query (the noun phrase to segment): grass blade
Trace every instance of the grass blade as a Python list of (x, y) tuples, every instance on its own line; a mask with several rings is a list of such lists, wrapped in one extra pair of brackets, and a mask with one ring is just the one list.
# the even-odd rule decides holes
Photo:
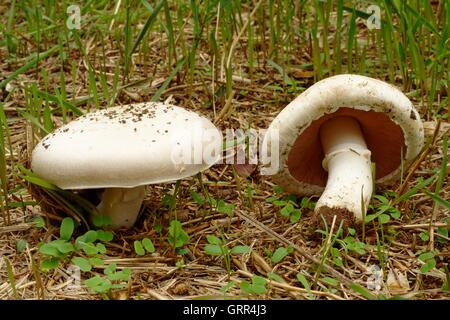
[(53, 47), (35, 57), (29, 58), (28, 62), (24, 64), (24, 65), (13, 72), (9, 75), (1, 82), (0, 83), (0, 89), (2, 89), (7, 86), (6, 85), (20, 74), (27, 72), (31, 68), (35, 67), (38, 62), (45, 59), (54, 53), (59, 49), (59, 45), (57, 45)]
[(184, 56), (177, 64), (176, 66), (171, 72), (167, 78), (161, 86), (153, 96), (152, 95), (151, 101), (154, 102), (159, 100), (161, 95), (163, 92), (167, 87), (175, 76), (176, 76), (179, 71), (184, 64), (185, 60)]
[(151, 15), (147, 20), (144, 26), (141, 30), (130, 52), (128, 53), (128, 57), (132, 57), (131, 56), (137, 48), (143, 39), (143, 38), (149, 29), (155, 21), (158, 14), (162, 7), (163, 7), (165, 0), (161, 0), (151, 14)]

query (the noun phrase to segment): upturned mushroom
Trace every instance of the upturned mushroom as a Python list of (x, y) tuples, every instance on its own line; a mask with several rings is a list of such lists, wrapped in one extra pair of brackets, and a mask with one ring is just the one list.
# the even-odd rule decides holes
[[(374, 182), (387, 186), (399, 177), (402, 168), (408, 167), (423, 147), (424, 135), (423, 125), (419, 115), (408, 98), (395, 87), (379, 80), (359, 75), (344, 74), (331, 77), (318, 82), (304, 92), (283, 109), (271, 124), (266, 135), (267, 143), (271, 143), (270, 138), (275, 130), (279, 137), (279, 170), (272, 178), (287, 191), (301, 195), (321, 195), (315, 207), (315, 213), (317, 217), (323, 216), (329, 224), (336, 214), (338, 223), (343, 219), (347, 225), (362, 221), (371, 198)], [(375, 163), (375, 177), (373, 177), (372, 163)]]
[(33, 172), (63, 189), (71, 189), (75, 190), (105, 188), (97, 208), (98, 214), (110, 216), (113, 228), (130, 227), (135, 223), (144, 198), (146, 185), (173, 181), (191, 176), (208, 168), (220, 159), (221, 143), (220, 132), (209, 120), (183, 108), (161, 103), (143, 103), (114, 107), (89, 113), (59, 128), (39, 142), (33, 151), (31, 165)]

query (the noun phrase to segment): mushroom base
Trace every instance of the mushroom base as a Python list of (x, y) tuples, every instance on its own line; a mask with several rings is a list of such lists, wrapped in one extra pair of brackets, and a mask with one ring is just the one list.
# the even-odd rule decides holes
[(327, 222), (331, 222), (335, 214), (337, 217), (337, 224), (346, 219), (345, 225), (354, 222), (361, 222), (365, 214), (372, 195), (373, 188), (372, 167), (370, 159), (370, 152), (367, 148), (358, 121), (350, 117), (339, 117), (330, 120), (323, 124), (320, 130), (320, 136), (325, 156), (322, 164), (324, 169), (328, 171), (328, 180), (324, 191), (318, 201), (315, 209), (316, 215), (322, 214)]
[(335, 228), (334, 230), (336, 231), (342, 221), (342, 226), (345, 230), (350, 227), (352, 227), (355, 223), (355, 217), (354, 213), (345, 208), (331, 208), (326, 206), (322, 206), (316, 210), (316, 214), (314, 222), (316, 225), (324, 227), (325, 223), (330, 227), (332, 224), (334, 216), (336, 216)]
[(123, 227), (132, 227), (136, 221), (145, 195), (145, 185), (133, 188), (106, 188), (103, 193), (101, 202), (97, 207), (98, 214), (110, 217), (112, 222), (112, 228), (115, 229)]

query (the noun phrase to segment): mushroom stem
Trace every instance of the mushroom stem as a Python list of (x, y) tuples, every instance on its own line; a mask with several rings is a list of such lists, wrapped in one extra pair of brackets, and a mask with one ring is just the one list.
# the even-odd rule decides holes
[(325, 156), (322, 165), (324, 169), (328, 171), (328, 180), (324, 191), (318, 201), (315, 210), (316, 214), (323, 215), (328, 224), (332, 220), (333, 216), (337, 214), (337, 223), (345, 219), (345, 226), (354, 221), (361, 222), (365, 213), (373, 191), (373, 185), (371, 161), (370, 157), (372, 153), (367, 148), (359, 123), (355, 118), (343, 116), (334, 118), (324, 123), (320, 129), (320, 138)]
[(106, 188), (103, 193), (101, 201), (97, 207), (98, 214), (111, 217), (112, 223), (112, 228), (128, 227), (132, 227), (136, 221), (145, 195), (145, 185), (132, 188)]

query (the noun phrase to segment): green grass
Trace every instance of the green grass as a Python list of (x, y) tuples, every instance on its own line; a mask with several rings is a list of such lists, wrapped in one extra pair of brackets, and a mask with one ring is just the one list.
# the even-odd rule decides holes
[[(450, 5), (443, 1), (439, 12), (435, 12), (427, 1), (373, 1), (381, 9), (381, 29), (370, 30), (367, 44), (362, 45), (357, 35), (367, 31), (363, 21), (369, 17), (362, 3), (354, 8), (349, 1), (313, 1), (313, 6), (309, 6), (306, 1), (300, 1), (295, 5), (287, 1), (271, 1), (262, 4), (254, 15), (250, 15), (253, 1), (204, 1), (200, 4), (196, 1), (171, 1), (163, 0), (152, 6), (146, 1), (124, 1), (116, 15), (105, 15), (113, 6), (105, 1), (88, 2), (80, 9), (83, 15), (82, 28), (76, 32), (64, 28), (64, 4), (34, 1), (32, 8), (27, 1), (14, 1), (10, 7), (11, 14), (3, 26), (8, 56), (7, 60), (15, 60), (20, 63), (0, 84), (0, 89), (19, 75), (36, 69), (43, 62), (57, 52), (62, 66), (69, 62), (68, 54), (75, 43), (84, 56), (87, 43), (92, 37), (103, 44), (94, 48), (84, 60), (89, 67), (89, 95), (97, 108), (109, 98), (105, 77), (100, 68), (101, 62), (97, 60), (94, 68), (91, 59), (104, 59), (105, 40), (110, 36), (114, 46), (120, 50), (121, 56), (117, 62), (121, 67), (122, 85), (128, 82), (136, 68), (135, 53), (144, 60), (148, 50), (149, 35), (154, 31), (162, 33), (159, 44), (166, 59), (159, 67), (171, 71), (183, 57), (188, 60), (176, 80), (186, 79), (192, 86), (197, 68), (199, 47), (213, 57), (221, 68), (209, 68), (209, 72), (219, 72), (226, 80), (227, 97), (231, 92), (231, 77), (236, 67), (221, 62), (231, 54), (233, 41), (247, 22), (246, 42), (236, 45), (248, 56), (239, 67), (251, 74), (255, 67), (255, 41), (262, 47), (257, 52), (264, 60), (258, 65), (265, 64), (270, 58), (289, 73), (291, 67), (297, 67), (301, 50), (308, 49), (312, 54), (316, 80), (340, 72), (361, 72), (376, 76), (383, 70), (388, 70), (384, 77), (394, 82), (397, 76), (405, 89), (420, 86), (422, 103), (427, 103), (429, 114), (435, 116), (441, 109), (432, 107), (438, 93), (449, 80), (448, 70), (450, 49), (448, 43)], [(26, 45), (26, 40), (39, 43), (37, 52), (19, 52), (17, 48)], [(67, 100), (65, 87), (68, 82), (61, 76), (61, 99)], [(345, 59), (339, 49), (343, 42), (347, 44)], [(18, 26), (12, 23), (22, 15), (26, 19)], [(107, 29), (113, 18), (115, 25), (124, 27)], [(104, 95), (99, 97), (97, 85)], [(23, 34), (29, 34), (25, 41)], [(368, 63), (375, 65), (369, 69)], [(333, 39), (330, 43), (330, 31)]]

